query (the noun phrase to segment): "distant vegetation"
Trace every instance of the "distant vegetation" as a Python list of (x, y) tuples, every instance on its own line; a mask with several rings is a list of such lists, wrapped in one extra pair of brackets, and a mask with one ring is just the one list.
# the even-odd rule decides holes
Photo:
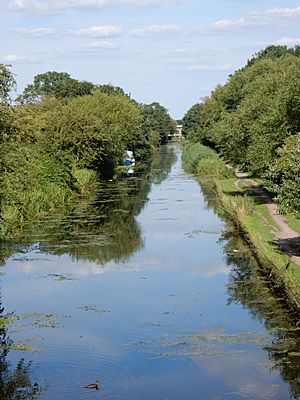
[(262, 178), (266, 187), (274, 194), (278, 202), (281, 212), (294, 214), (300, 217), (300, 65), (300, 47), (290, 48), (283, 46), (271, 46), (258, 53), (247, 62), (246, 66), (238, 70), (234, 74), (230, 75), (226, 84), (217, 86), (210, 96), (203, 99), (201, 103), (193, 105), (183, 118), (183, 131), (191, 142), (204, 144), (216, 149), (225, 161), (241, 170), (249, 172), (255, 177)]
[(28, 85), (13, 105), (10, 94), (15, 85), (14, 77), (9, 66), (0, 64), (0, 239), (6, 239), (12, 236), (16, 228), (22, 227), (26, 221), (61, 206), (77, 193), (84, 194), (90, 190), (98, 176), (104, 176), (122, 162), (126, 148), (133, 150), (137, 159), (147, 159), (160, 144), (166, 142), (168, 135), (173, 133), (175, 124), (164, 107), (157, 103), (147, 105), (138, 103), (125, 93), (121, 88), (110, 85), (96, 85), (90, 82), (76, 80), (66, 73), (52, 71), (35, 76), (33, 83)]

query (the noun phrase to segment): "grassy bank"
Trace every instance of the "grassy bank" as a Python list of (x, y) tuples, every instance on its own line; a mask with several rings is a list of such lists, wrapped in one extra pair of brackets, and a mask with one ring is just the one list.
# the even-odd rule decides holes
[[(244, 180), (240, 180), (233, 176), (232, 172), (228, 170), (223, 162), (215, 152), (212, 156), (211, 162), (219, 167), (214, 169), (213, 174), (210, 167), (205, 170), (206, 160), (206, 155), (214, 151), (210, 149), (206, 150), (204, 146), (197, 144), (188, 144), (185, 149), (183, 162), (201, 178), (208, 177), (213, 180), (213, 185), (222, 205), (222, 212), (233, 221), (244, 236), (253, 249), (261, 266), (274, 282), (274, 287), (283, 290), (286, 294), (288, 302), (293, 306), (300, 310), (300, 267), (291, 261), (287, 254), (281, 251), (275, 240), (275, 235), (279, 228), (271, 216), (267, 208), (266, 200), (254, 192), (254, 191)], [(294, 229), (299, 230), (299, 220), (289, 215), (288, 219)], [(218, 165), (223, 164), (223, 169)], [(224, 170), (224, 174), (218, 172)], [(214, 173), (217, 169), (218, 173)]]

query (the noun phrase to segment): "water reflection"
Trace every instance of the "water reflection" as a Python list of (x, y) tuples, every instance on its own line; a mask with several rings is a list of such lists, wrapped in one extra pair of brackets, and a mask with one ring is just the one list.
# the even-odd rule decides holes
[(123, 262), (136, 252), (142, 249), (144, 245), (140, 227), (136, 220), (136, 216), (140, 213), (147, 201), (147, 197), (152, 183), (161, 183), (168, 175), (176, 159), (174, 147), (168, 145), (154, 155), (151, 164), (143, 175), (131, 177), (117, 181), (100, 183), (92, 199), (80, 200), (64, 214), (56, 214), (33, 224), (31, 228), (26, 234), (27, 243), (39, 242), (40, 251), (57, 255), (68, 254), (74, 260), (90, 261), (103, 265), (110, 261)]
[(295, 322), (295, 315), (288, 308), (284, 297), (281, 297), (272, 290), (272, 284), (262, 273), (253, 255), (250, 250), (243, 242), (233, 229), (227, 231), (221, 239), (224, 243), (224, 247), (227, 263), (231, 268), (227, 289), (228, 293), (228, 304), (237, 303), (248, 309), (252, 317), (264, 324), (267, 330), (272, 336), (272, 341), (263, 347), (268, 353), (269, 358), (273, 363), (273, 370), (279, 370), (283, 379), (290, 384), (291, 397), (298, 398), (300, 394), (300, 328)]
[(16, 366), (13, 369), (7, 360), (8, 354), (13, 342), (7, 334), (7, 323), (9, 316), (4, 314), (4, 309), (0, 299), (0, 345), (1, 343), (0, 352), (0, 400), (11, 400), (34, 399), (44, 392), (46, 388), (42, 388), (36, 383), (32, 383), (30, 378), (31, 368), (31, 362), (27, 362), (22, 358), (18, 361)]

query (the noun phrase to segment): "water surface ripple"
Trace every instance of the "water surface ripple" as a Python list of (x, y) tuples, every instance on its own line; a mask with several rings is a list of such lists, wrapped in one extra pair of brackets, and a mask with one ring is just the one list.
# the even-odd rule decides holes
[[(221, 399), (281, 399), (298, 398), (300, 394), (299, 365), (300, 358), (299, 333), (283, 301), (272, 294), (267, 281), (259, 272), (250, 251), (232, 229), (222, 221), (216, 212), (215, 198), (207, 182), (201, 186), (196, 178), (183, 171), (181, 163), (181, 147), (175, 143), (164, 147), (154, 160), (150, 170), (140, 176), (102, 183), (92, 199), (82, 199), (64, 212), (51, 215), (28, 228), (22, 245), (3, 258), (1, 285), (2, 316), (11, 313), (0, 328), (3, 349), (0, 355), (1, 399), (29, 398), (54, 399), (178, 400)], [(84, 385), (98, 379), (102, 383), (99, 391), (84, 389)]]

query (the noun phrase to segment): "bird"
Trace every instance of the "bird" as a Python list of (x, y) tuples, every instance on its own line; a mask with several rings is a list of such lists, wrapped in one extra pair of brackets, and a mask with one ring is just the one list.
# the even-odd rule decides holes
[(100, 383), (98, 379), (95, 382), (95, 383), (88, 384), (84, 386), (84, 388), (91, 389), (99, 390)]

